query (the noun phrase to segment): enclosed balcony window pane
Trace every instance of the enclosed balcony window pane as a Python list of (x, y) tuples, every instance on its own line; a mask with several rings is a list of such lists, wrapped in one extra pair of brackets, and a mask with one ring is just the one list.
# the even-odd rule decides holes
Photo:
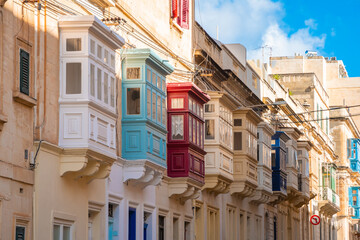
[(108, 75), (107, 73), (106, 73), (104, 73), (104, 101), (107, 105), (108, 104), (108, 100), (109, 96), (108, 91), (109, 93)]
[(109, 63), (109, 54), (108, 50), (105, 49), (104, 54), (104, 61), (105, 63)]
[(214, 120), (205, 120), (205, 139), (214, 139)]
[(188, 102), (189, 100), (189, 110), (192, 111), (194, 110), (192, 110), (193, 102), (191, 98), (189, 98)]
[(102, 98), (102, 72), (98, 67), (97, 72), (97, 97), (100, 101)]
[(147, 117), (150, 118), (151, 118), (151, 90), (149, 89), (147, 89)]
[(234, 126), (242, 126), (242, 119), (234, 119)]
[(81, 51), (81, 38), (68, 38), (70, 39), (66, 39), (66, 51)]
[(192, 118), (193, 117), (189, 116), (189, 127), (188, 125), (189, 133), (189, 141), (192, 141)]
[(156, 120), (156, 94), (154, 91), (152, 94), (152, 119)]
[(130, 67), (126, 69), (126, 78), (127, 80), (136, 79), (140, 79), (140, 67)]
[(115, 80), (112, 76), (111, 78), (110, 89), (110, 103), (111, 107), (114, 107), (115, 105)]
[(90, 40), (90, 51), (94, 56), (95, 54), (95, 41), (94, 40)]
[(199, 124), (197, 120), (196, 121), (196, 129), (197, 133), (196, 144), (199, 145), (200, 132), (199, 131)]
[(166, 107), (165, 98), (162, 98), (162, 124), (165, 125), (166, 125)]
[(234, 150), (242, 150), (242, 132), (234, 132)]
[(97, 46), (97, 57), (102, 60), (102, 46), (98, 45)]
[(196, 121), (193, 117), (192, 120), (192, 130), (193, 128), (192, 133), (192, 142), (195, 143), (196, 143), (196, 122), (195, 124)]
[(161, 100), (160, 96), (157, 96), (157, 122), (160, 123), (161, 121)]
[(171, 108), (175, 109), (179, 109), (184, 108), (184, 98), (172, 98), (171, 101)]
[(153, 71), (152, 76), (152, 84), (156, 86), (156, 75)]
[(184, 138), (184, 130), (183, 126), (184, 120), (184, 116), (182, 115), (172, 115), (171, 118), (171, 135), (173, 140), (183, 140)]
[(271, 163), (272, 167), (277, 167), (276, 164), (276, 150), (272, 149), (271, 152)]
[(215, 111), (215, 107), (214, 104), (205, 104), (205, 112), (214, 112)]
[(147, 81), (151, 82), (151, 70), (149, 69), (147, 69)]
[(165, 93), (166, 91), (166, 81), (164, 77), (163, 80), (162, 85), (162, 89)]
[(114, 69), (115, 65), (115, 57), (112, 53), (111, 56), (111, 67), (113, 67)]
[(140, 114), (140, 88), (128, 88), (127, 91), (127, 114), (130, 115), (136, 115)]
[(66, 94), (81, 94), (81, 63), (67, 63), (66, 66)]
[(90, 64), (90, 92), (91, 96), (95, 96), (95, 66), (92, 64)]

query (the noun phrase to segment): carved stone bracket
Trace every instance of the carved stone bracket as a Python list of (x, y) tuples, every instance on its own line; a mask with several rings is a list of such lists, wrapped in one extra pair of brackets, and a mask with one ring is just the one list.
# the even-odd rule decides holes
[(0, 0), (0, 7), (3, 7), (7, 0)]
[(125, 182), (132, 186), (136, 186), (141, 188), (145, 188), (147, 186), (152, 185), (156, 186), (159, 185), (162, 179), (165, 168), (159, 165), (153, 163), (148, 160), (127, 160), (124, 164), (123, 171), (123, 182)]
[(215, 193), (215, 195), (221, 194), (224, 193), (228, 193), (230, 189), (230, 185), (232, 182), (232, 180), (230, 180), (220, 175), (206, 175), (205, 180), (205, 184), (203, 188), (204, 189), (208, 190), (209, 193)]
[(176, 199), (180, 201), (180, 203), (184, 204), (187, 200), (191, 199), (195, 199), (199, 197), (200, 196), (201, 188), (203, 184), (198, 182), (197, 181), (190, 178), (170, 178), (169, 181), (169, 187), (168, 194), (169, 192), (169, 197)]

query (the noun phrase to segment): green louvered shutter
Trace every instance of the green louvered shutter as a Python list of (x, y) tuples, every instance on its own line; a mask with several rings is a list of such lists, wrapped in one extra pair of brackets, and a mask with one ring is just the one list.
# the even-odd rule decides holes
[(20, 92), (25, 94), (28, 95), (29, 95), (29, 88), (30, 70), (30, 57), (29, 53), (22, 49), (20, 49)]

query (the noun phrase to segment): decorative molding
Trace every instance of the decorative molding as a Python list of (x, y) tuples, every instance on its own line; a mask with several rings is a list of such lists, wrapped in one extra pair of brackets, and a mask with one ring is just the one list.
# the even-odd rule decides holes
[(199, 197), (200, 196), (201, 188), (203, 184), (197, 181), (187, 177), (183, 177), (185, 178), (169, 178), (169, 183), (168, 192), (169, 197), (179, 200), (180, 203), (183, 204), (188, 200), (191, 199), (195, 199)]
[(7, 0), (0, 0), (0, 7), (3, 7)]
[(148, 160), (126, 160), (123, 166), (123, 181), (131, 185), (139, 187), (144, 188), (150, 185), (154, 185), (155, 186), (159, 185), (163, 177), (163, 173), (166, 169), (163, 167), (152, 162)]

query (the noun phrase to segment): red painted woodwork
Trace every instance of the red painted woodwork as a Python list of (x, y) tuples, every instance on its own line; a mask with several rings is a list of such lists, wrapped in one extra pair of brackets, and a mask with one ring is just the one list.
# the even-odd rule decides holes
[[(183, 83), (167, 83), (168, 127), (167, 161), (168, 173), (168, 177), (188, 177), (203, 183), (205, 171), (204, 162), (204, 157), (206, 153), (203, 146), (204, 138), (204, 127), (203, 108), (204, 104), (210, 100), (210, 97), (199, 89), (196, 85), (190, 82)], [(173, 125), (171, 116), (183, 116), (183, 138), (179, 139), (172, 139)], [(172, 108), (172, 100), (177, 101), (177, 99), (183, 99), (183, 105), (180, 109), (181, 103), (176, 108)], [(192, 119), (191, 123), (191, 127), (189, 130), (189, 119)], [(189, 101), (194, 102), (189, 109)], [(193, 132), (193, 125), (197, 126), (195, 132)], [(188, 133), (195, 134), (195, 138)], [(195, 106), (196, 111), (193, 111), (193, 106)]]

